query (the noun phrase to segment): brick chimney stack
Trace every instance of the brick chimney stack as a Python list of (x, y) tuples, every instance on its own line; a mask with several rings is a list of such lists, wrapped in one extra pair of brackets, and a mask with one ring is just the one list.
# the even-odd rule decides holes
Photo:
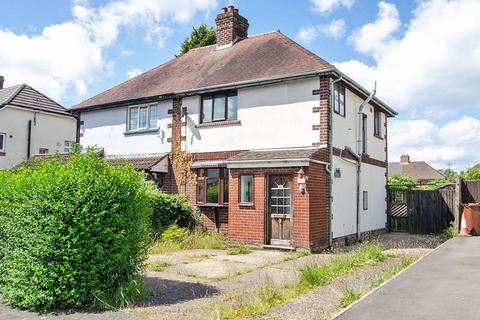
[(410, 162), (410, 156), (408, 154), (404, 154), (402, 155), (401, 155), (400, 159), (400, 163), (403, 164), (409, 164)]
[(217, 46), (232, 45), (248, 36), (248, 29), (249, 25), (248, 20), (239, 14), (239, 10), (233, 6), (229, 6), (221, 9), (221, 11), (216, 18), (217, 32)]
[(4, 77), (2, 76), (0, 76), (0, 89), (3, 89), (4, 85)]

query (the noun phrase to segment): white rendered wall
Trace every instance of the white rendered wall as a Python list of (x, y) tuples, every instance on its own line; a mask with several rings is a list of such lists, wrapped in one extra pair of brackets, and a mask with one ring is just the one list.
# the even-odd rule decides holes
[(127, 112), (128, 108), (124, 107), (101, 110), (90, 111), (81, 113), (81, 119), (84, 123), (81, 127), (81, 132), (84, 136), (80, 138), (80, 143), (84, 148), (88, 146), (94, 146), (104, 148), (106, 155), (122, 155), (137, 154), (160, 153), (166, 153), (171, 151), (171, 145), (167, 140), (171, 135), (171, 129), (168, 128), (168, 124), (172, 122), (171, 114), (168, 114), (168, 109), (172, 109), (172, 100), (159, 102), (160, 108), (160, 113), (158, 122), (159, 126), (159, 131), (125, 135), (126, 130)]
[(320, 124), (319, 113), (313, 113), (312, 108), (319, 105), (319, 95), (312, 95), (312, 90), (319, 89), (319, 78), (307, 79), (266, 86), (238, 90), (238, 119), (242, 123), (233, 125), (210, 127), (197, 127), (199, 120), (200, 105), (201, 101), (199, 96), (184, 98), (181, 105), (188, 108), (188, 118), (186, 130), (186, 143), (182, 146), (191, 152), (203, 152), (273, 148), (306, 147), (320, 141), (319, 131), (312, 129), (312, 125)]
[[(339, 168), (341, 172), (341, 178), (333, 178), (333, 201), (332, 205), (333, 213), (332, 227), (333, 237), (336, 238), (356, 233), (356, 165), (334, 156), (333, 163), (333, 169)], [(385, 179), (386, 168), (363, 163), (362, 164), (360, 196), (360, 228), (361, 232), (385, 228), (386, 218), (385, 211), (386, 207), (385, 196), (386, 198)], [(346, 113), (345, 118), (335, 113), (333, 115), (333, 146), (343, 150), (347, 145), (356, 153), (356, 135), (358, 116), (357, 117), (358, 108), (364, 99), (357, 96), (346, 88)], [(367, 153), (372, 159), (386, 161), (385, 140), (374, 136), (374, 108), (369, 104), (363, 109), (363, 113), (367, 115)], [(385, 138), (385, 127), (386, 115), (381, 112), (381, 138)], [(363, 210), (363, 191), (368, 191), (368, 199), (369, 203), (368, 210)]]
[(39, 148), (47, 148), (50, 154), (57, 152), (63, 153), (65, 145), (65, 141), (76, 141), (76, 120), (72, 117), (65, 116), (42, 112), (35, 112), (31, 110), (9, 106), (7, 106), (0, 110), (0, 133), (6, 133), (5, 150), (6, 156), (0, 156), (0, 168), (10, 168), (19, 164), (27, 157), (28, 135), (28, 121), (32, 120), (31, 135), (31, 155), (35, 155), (39, 153)]

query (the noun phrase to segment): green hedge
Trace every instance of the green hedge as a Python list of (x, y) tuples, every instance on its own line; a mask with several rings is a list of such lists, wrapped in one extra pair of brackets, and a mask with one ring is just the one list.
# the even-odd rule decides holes
[(171, 225), (177, 225), (181, 227), (186, 227), (190, 228), (194, 227), (197, 223), (192, 206), (189, 203), (186, 197), (182, 195), (175, 195), (163, 193), (164, 192), (154, 191), (150, 196), (153, 209), (152, 222), (152, 235), (155, 241), (156, 240), (160, 239), (163, 232)]
[(29, 168), (22, 168), (16, 172), (0, 171), (0, 241), (2, 245), (0, 252), (0, 293), (3, 299), (15, 306), (36, 311), (94, 305), (103, 300), (107, 300), (121, 291), (139, 274), (147, 256), (149, 240), (149, 220), (151, 212), (150, 202), (143, 175), (128, 165), (113, 167), (109, 165), (92, 150), (83, 155), (75, 154), (67, 164), (55, 159)]

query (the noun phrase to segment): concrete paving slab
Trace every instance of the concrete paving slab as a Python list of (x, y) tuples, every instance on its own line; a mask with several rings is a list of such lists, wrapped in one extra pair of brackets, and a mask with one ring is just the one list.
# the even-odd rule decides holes
[(417, 320), (432, 319), (439, 320), (462, 319), (480, 319), (480, 307), (478, 295), (480, 284), (480, 237), (458, 237), (448, 241), (430, 254), (409, 268), (368, 296), (356, 303), (335, 319), (341, 320), (345, 319), (366, 320), (386, 319), (395, 320), (406, 319)]

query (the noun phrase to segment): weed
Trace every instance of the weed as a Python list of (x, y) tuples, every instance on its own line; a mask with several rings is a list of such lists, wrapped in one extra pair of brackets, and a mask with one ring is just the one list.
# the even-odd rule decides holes
[(360, 298), (362, 294), (360, 291), (353, 289), (348, 289), (344, 291), (342, 296), (339, 301), (339, 307), (344, 308), (348, 306)]
[(146, 299), (148, 297), (149, 293), (145, 287), (144, 278), (140, 276), (135, 276), (129, 281), (124, 285), (118, 288), (113, 294), (109, 296), (99, 295), (95, 295), (94, 306), (107, 309), (116, 309), (130, 307), (136, 302)]
[(405, 269), (417, 260), (417, 257), (413, 256), (407, 256), (403, 258), (402, 257), (401, 263), (397, 265), (384, 271), (378, 276), (376, 280), (371, 286), (371, 288), (375, 288), (381, 285), (401, 271)]
[(150, 254), (159, 254), (176, 251), (191, 249), (224, 249), (226, 246), (226, 239), (222, 234), (214, 232), (202, 231), (195, 231), (189, 233), (183, 237), (177, 237), (176, 239), (162, 240), (155, 242), (152, 246), (150, 250)]
[(227, 250), (227, 254), (230, 255), (248, 254), (251, 253), (251, 249), (246, 245), (244, 244), (242, 244), (236, 247), (231, 247)]
[(382, 253), (382, 249), (378, 245), (366, 243), (368, 244), (363, 244), (356, 250), (349, 253), (344, 256), (337, 257), (332, 259), (331, 262), (325, 265), (321, 265), (313, 264), (300, 269), (300, 283), (313, 287), (321, 286), (326, 284), (337, 277), (344, 275), (351, 271), (376, 262), (385, 260), (386, 256)]
[(171, 265), (171, 264), (165, 261), (157, 261), (148, 265), (148, 270), (155, 272), (161, 272), (167, 267)]

